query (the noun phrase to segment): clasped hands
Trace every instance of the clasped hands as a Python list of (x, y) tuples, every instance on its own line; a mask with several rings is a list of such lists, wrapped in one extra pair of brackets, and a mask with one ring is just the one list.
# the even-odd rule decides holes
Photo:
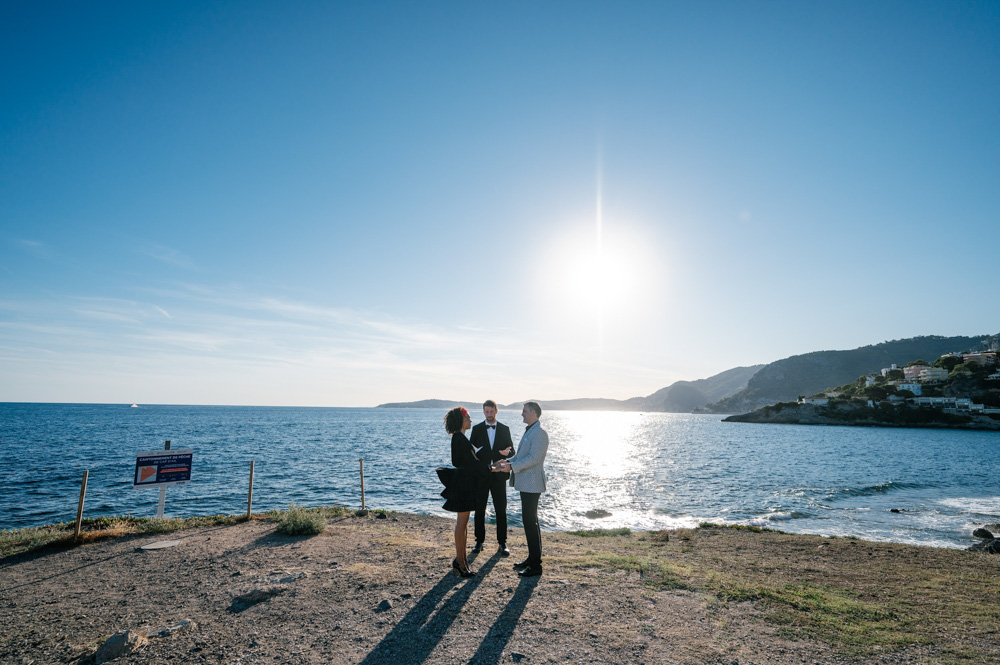
[[(505, 459), (501, 459), (490, 466), (493, 472), (507, 472), (511, 471), (511, 467), (509, 461)], [(510, 455), (512, 451), (511, 446), (499, 452), (505, 457)]]

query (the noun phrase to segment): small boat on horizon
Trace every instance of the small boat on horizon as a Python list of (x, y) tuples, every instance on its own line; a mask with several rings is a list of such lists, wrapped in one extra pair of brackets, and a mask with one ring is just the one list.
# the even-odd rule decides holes
[(134, 403), (130, 405), (130, 408), (138, 408), (138, 405), (135, 403)]

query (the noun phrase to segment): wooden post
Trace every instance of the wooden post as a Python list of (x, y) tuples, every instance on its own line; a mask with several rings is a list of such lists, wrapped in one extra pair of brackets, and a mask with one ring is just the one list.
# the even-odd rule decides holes
[(253, 494), (254, 465), (254, 461), (251, 459), (250, 468), (249, 485), (248, 498), (246, 519), (249, 520), (251, 519), (252, 502)]
[(361, 489), (362, 509), (363, 511), (366, 510), (364, 484), (364, 475), (363, 458), (359, 458), (360, 468)]
[[(164, 515), (166, 489), (166, 485), (161, 485), (159, 489), (159, 496), (157, 514), (157, 519), (162, 519)], [(171, 440), (166, 440), (164, 446), (164, 450), (170, 450), (171, 446)]]
[(88, 482), (89, 470), (85, 470), (83, 474), (79, 499), (77, 516), (75, 526), (75, 537), (79, 538), (81, 531), (82, 515), (85, 499), (86, 490)]

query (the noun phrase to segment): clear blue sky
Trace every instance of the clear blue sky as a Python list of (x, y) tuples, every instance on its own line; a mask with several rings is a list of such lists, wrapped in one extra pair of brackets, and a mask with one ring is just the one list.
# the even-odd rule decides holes
[(816, 350), (848, 348), (917, 335), (976, 335), (1000, 332), (996, 305), (1000, 200), (1000, 4), (993, 2), (586, 2), (544, 3), (241, 2), (7, 2), (0, 5), (0, 354), (0, 401), (48, 401), (362, 406), (421, 398), (518, 400), (646, 395), (673, 382)]

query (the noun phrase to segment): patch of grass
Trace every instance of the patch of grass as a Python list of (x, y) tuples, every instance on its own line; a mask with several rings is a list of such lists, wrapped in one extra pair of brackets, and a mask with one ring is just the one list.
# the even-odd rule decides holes
[(75, 536), (75, 522), (66, 522), (52, 525), (0, 531), (0, 558), (50, 547), (70, 547), (80, 544), (129, 535), (140, 535), (166, 533), (189, 528), (235, 524), (245, 520), (245, 516), (220, 515), (203, 517), (158, 519), (157, 518), (126, 516), (106, 516), (82, 519), (80, 537)]
[(0, 557), (5, 557), (43, 547), (66, 537), (66, 525), (49, 525), (45, 526), (0, 531)]
[(586, 568), (600, 568), (606, 571), (614, 571), (637, 572), (645, 585), (655, 590), (676, 589), (694, 589), (689, 580), (692, 572), (686, 567), (675, 563), (637, 555), (624, 555), (609, 553), (595, 553), (590, 556), (573, 563), (574, 566)]
[(721, 524), (709, 522), (699, 523), (699, 528), (712, 529), (730, 529), (760, 533), (768, 532), (767, 533), (785, 534), (786, 532), (766, 527), (760, 527), (747, 525), (729, 524)]
[[(330, 506), (320, 506), (311, 508), (307, 508), (300, 506), (295, 506), (294, 502), (290, 505), (293, 506), (298, 510), (305, 511), (319, 516), (325, 519), (333, 519), (340, 518), (354, 514), (354, 511), (344, 507), (332, 505)], [(288, 511), (275, 509), (253, 516), (256, 518), (266, 519), (272, 521), (278, 522), (282, 521)]]
[[(45, 548), (71, 547), (80, 544), (129, 535), (148, 535), (165, 533), (194, 528), (232, 525), (246, 521), (246, 516), (241, 514), (159, 519), (150, 517), (120, 516), (116, 515), (86, 518), (81, 521), (81, 533), (79, 537), (74, 536), (75, 522), (68, 522), (29, 528), (9, 530), (0, 530), (0, 558)], [(315, 518), (323, 520), (342, 517), (352, 513), (349, 509), (338, 506), (319, 507), (308, 509), (293, 506), (296, 510), (306, 512), (310, 519)], [(280, 522), (285, 519), (286, 511), (273, 510), (253, 515), (251, 519), (266, 519)]]
[(327, 527), (326, 519), (322, 513), (322, 509), (308, 509), (300, 506), (296, 506), (294, 502), (290, 502), (289, 508), (278, 520), (277, 532), (286, 535), (294, 536), (309, 535), (316, 535), (323, 532)]
[(907, 625), (889, 604), (876, 605), (860, 601), (845, 589), (803, 584), (789, 584), (779, 587), (761, 587), (741, 590), (746, 598), (762, 601), (770, 608), (769, 620), (788, 629), (796, 636), (836, 643), (847, 655), (858, 656), (870, 654), (873, 648), (896, 650), (923, 641), (907, 629)]
[(626, 536), (631, 535), (632, 531), (628, 528), (606, 529), (601, 528), (597, 529), (570, 531), (570, 534), (582, 537), (603, 537)]

